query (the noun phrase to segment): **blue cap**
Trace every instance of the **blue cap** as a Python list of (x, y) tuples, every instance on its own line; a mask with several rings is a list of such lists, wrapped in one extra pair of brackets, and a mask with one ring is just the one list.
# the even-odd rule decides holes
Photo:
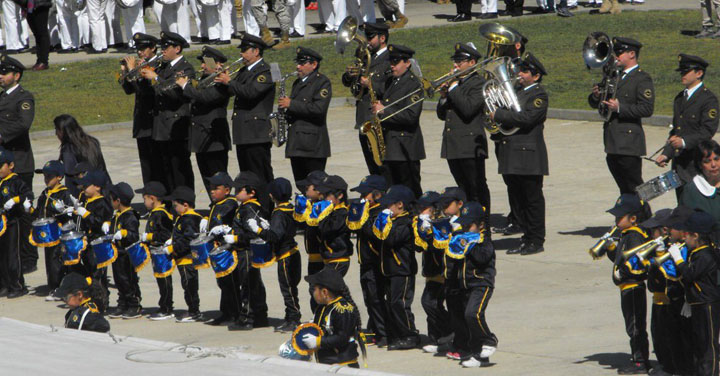
[(106, 175), (103, 171), (99, 170), (89, 170), (80, 180), (79, 178), (78, 184), (84, 187), (86, 187), (90, 185), (94, 185), (99, 187), (103, 187), (106, 182)]
[(382, 176), (378, 175), (369, 175), (362, 179), (358, 186), (350, 189), (350, 191), (358, 192), (362, 195), (365, 195), (376, 190), (384, 192), (387, 188), (387, 183), (386, 179)]
[(288, 201), (292, 194), (292, 186), (289, 180), (285, 178), (280, 177), (275, 179), (269, 183), (267, 189), (269, 194), (271, 194), (274, 199), (281, 202)]
[(397, 202), (402, 202), (406, 207), (415, 200), (414, 193), (407, 186), (403, 185), (392, 185), (388, 190), (384, 196), (380, 198), (379, 203), (383, 205), (389, 205), (393, 204)]
[(53, 160), (46, 162), (42, 169), (36, 169), (35, 172), (37, 174), (43, 174), (55, 177), (63, 177), (65, 174), (65, 169), (64, 165), (62, 161), (56, 160)]
[(109, 191), (116, 196), (123, 203), (130, 203), (134, 196), (134, 192), (130, 185), (124, 182), (119, 183), (111, 186)]
[(715, 219), (709, 214), (701, 210), (696, 209), (678, 229), (684, 231), (702, 234), (707, 234), (713, 232), (715, 224)]
[(228, 173), (220, 171), (222, 172), (218, 172), (209, 178), (208, 181), (210, 186), (223, 186), (229, 188), (233, 188), (233, 180)]
[(472, 223), (477, 223), (483, 220), (485, 216), (485, 209), (480, 203), (476, 202), (469, 202), (464, 204), (460, 212), (459, 218), (455, 221), (459, 224), (465, 229)]
[(8, 150), (1, 146), (0, 147), (0, 165), (6, 163), (14, 162), (14, 154), (12, 151)]
[(641, 199), (635, 194), (624, 193), (617, 200), (614, 207), (606, 211), (616, 217), (621, 217), (627, 214), (634, 213), (640, 213), (643, 205)]
[(438, 203), (441, 197), (440, 193), (433, 191), (428, 191), (423, 193), (417, 201), (418, 205), (423, 208), (431, 207)]

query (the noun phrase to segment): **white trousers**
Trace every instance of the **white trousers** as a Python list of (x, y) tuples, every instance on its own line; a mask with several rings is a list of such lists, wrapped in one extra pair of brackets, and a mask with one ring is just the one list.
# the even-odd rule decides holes
[(2, 3), (3, 21), (6, 39), (5, 45), (8, 50), (19, 50), (25, 48), (27, 41), (27, 31), (23, 31), (23, 20), (21, 16), (21, 9), (17, 4), (9, 0), (4, 0)]
[(346, 0), (319, 0), (318, 2), (320, 21), (326, 25), (325, 31), (337, 31), (340, 24), (346, 16)]
[(482, 0), (481, 5), (481, 13), (497, 13), (497, 0)]
[[(193, 17), (196, 26), (197, 32), (197, 37), (207, 36), (207, 26), (203, 24), (203, 20), (201, 14), (202, 10), (201, 8), (201, 4), (195, 0), (188, 0), (187, 2), (188, 8)], [(190, 41), (188, 38), (188, 44)]]
[(176, 33), (182, 36), (189, 44), (191, 40), (190, 35), (188, 4), (183, 0), (178, 0), (176, 3), (168, 5), (164, 5), (156, 1), (153, 5), (153, 9), (158, 17), (160, 25), (162, 31), (167, 31)]
[(288, 6), (289, 13), (292, 20), (290, 29), (290, 33), (296, 32), (297, 33), (304, 36), (306, 32), (305, 5), (303, 0), (296, 0), (295, 4)]
[(236, 13), (233, 0), (221, 0), (219, 4), (216, 9), (218, 10), (218, 23), (219, 39), (225, 41), (231, 40), (232, 35), (234, 31), (234, 26), (233, 19), (232, 15)]
[(206, 37), (212, 40), (220, 39), (221, 30), (220, 29), (219, 17), (220, 3), (216, 6), (205, 6), (198, 2), (197, 1), (197, 6), (200, 22), (202, 28), (201, 33), (201, 37)]
[(62, 49), (79, 48), (80, 46), (79, 42), (80, 35), (77, 15), (66, 8), (64, 1), (58, 1), (57, 6), (57, 15), (59, 27), (59, 34), (61, 46)]
[(121, 8), (121, 12), (125, 29), (125, 38), (128, 42), (129, 47), (134, 47), (133, 35), (136, 33), (145, 33), (146, 31), (144, 20), (143, 16), (144, 16), (143, 2), (141, 1), (133, 7), (125, 9)]
[[(243, 0), (243, 4), (242, 8), (244, 28), (246, 33), (256, 36), (260, 37), (260, 28), (252, 12), (252, 0)], [(265, 11), (267, 11), (266, 6), (264, 4)]]
[(121, 24), (121, 20), (122, 14), (121, 9), (114, 0), (108, 0), (107, 5), (105, 9), (106, 19), (106, 31), (107, 41), (108, 45), (114, 45), (119, 43), (123, 43), (123, 33)]
[(87, 0), (87, 5), (88, 19), (90, 28), (91, 42), (93, 48), (98, 51), (100, 50), (107, 49), (108, 43), (107, 45), (106, 14), (106, 10), (108, 2), (113, 0)]

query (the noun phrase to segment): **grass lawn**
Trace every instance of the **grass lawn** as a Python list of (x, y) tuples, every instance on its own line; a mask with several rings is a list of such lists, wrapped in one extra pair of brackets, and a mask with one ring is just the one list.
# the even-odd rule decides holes
[[(673, 97), (682, 89), (678, 75), (674, 70), (677, 66), (677, 54), (681, 52), (701, 56), (711, 63), (705, 81), (710, 89), (720, 92), (720, 42), (716, 40), (698, 40), (682, 34), (682, 30), (696, 30), (700, 28), (700, 12), (695, 10), (676, 11), (625, 12), (618, 16), (582, 15), (567, 19), (554, 16), (524, 17), (502, 22), (516, 28), (530, 39), (528, 49), (542, 61), (549, 73), (543, 83), (550, 95), (550, 106), (555, 108), (588, 109), (586, 98), (592, 85), (600, 80), (600, 71), (587, 71), (581, 56), (582, 43), (590, 31), (603, 31), (612, 37), (617, 35), (632, 37), (644, 43), (640, 56), (640, 64), (653, 78), (656, 90), (655, 114), (671, 115)], [(63, 113), (73, 114), (82, 125), (87, 125), (131, 120), (134, 96), (126, 96), (116, 81), (115, 74), (119, 66), (117, 58), (67, 64), (53, 64), (51, 69), (42, 73), (28, 72), (23, 79), (23, 86), (34, 93), (37, 105), (36, 118), (33, 130), (51, 129), (53, 117)], [(477, 32), (479, 21), (458, 25), (391, 31), (390, 42), (407, 45), (415, 49), (425, 77), (431, 80), (447, 72), (451, 67), (450, 57), (455, 41), (472, 41), (484, 53), (486, 45)], [(349, 96), (349, 90), (341, 86), (340, 77), (346, 66), (351, 63), (354, 46), (343, 56), (336, 54), (333, 44), (334, 36), (301, 41), (302, 45), (315, 49), (325, 57), (321, 64), (321, 71), (331, 79), (336, 97)], [(266, 52), (265, 59), (270, 62), (278, 62), (284, 72), (294, 69), (294, 47), (283, 50)], [(233, 47), (222, 49), (233, 60), (239, 57), (239, 50)], [(187, 54), (194, 65), (199, 66), (195, 52)]]

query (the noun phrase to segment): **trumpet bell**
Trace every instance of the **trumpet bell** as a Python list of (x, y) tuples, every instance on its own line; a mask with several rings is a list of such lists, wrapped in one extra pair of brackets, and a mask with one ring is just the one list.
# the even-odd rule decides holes
[(612, 56), (613, 46), (612, 42), (608, 35), (603, 32), (592, 32), (586, 39), (583, 45), (583, 58), (586, 65), (590, 68), (599, 68), (605, 66), (610, 60)]

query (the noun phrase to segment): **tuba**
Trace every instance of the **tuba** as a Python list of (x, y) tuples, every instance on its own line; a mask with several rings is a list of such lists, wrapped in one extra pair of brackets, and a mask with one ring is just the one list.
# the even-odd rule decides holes
[[(277, 109), (279, 110), (270, 114), (269, 119), (271, 128), (270, 135), (273, 145), (279, 147), (286, 143), (288, 135), (288, 125), (286, 117), (286, 109)], [(289, 77), (298, 76), (298, 71), (294, 71), (282, 76), (281, 80), (279, 97), (286, 97), (286, 82)]]
[(594, 246), (590, 248), (588, 252), (594, 260), (600, 259), (606, 253), (608, 246), (612, 243), (612, 239), (615, 234), (619, 231), (616, 225), (609, 231), (607, 236), (603, 236)]
[(585, 40), (583, 46), (583, 58), (588, 69), (597, 68), (602, 68), (603, 72), (603, 76), (601, 82), (597, 84), (600, 91), (600, 98), (598, 107), (598, 111), (605, 121), (609, 121), (612, 113), (603, 102), (616, 97), (617, 88), (621, 75), (621, 69), (618, 65), (613, 52), (613, 44), (608, 35), (602, 32), (592, 32)]

